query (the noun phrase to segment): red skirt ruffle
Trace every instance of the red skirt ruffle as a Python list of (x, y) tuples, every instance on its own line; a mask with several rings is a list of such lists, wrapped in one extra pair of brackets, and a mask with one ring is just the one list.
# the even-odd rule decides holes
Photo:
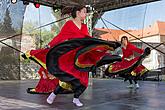
[(59, 82), (59, 80), (55, 78), (53, 79), (45, 79), (41, 78), (38, 83), (35, 89), (37, 91), (35, 92), (42, 93), (49, 93), (55, 90), (55, 89)]
[(41, 78), (38, 83), (36, 87), (34, 88), (29, 88), (27, 89), (27, 93), (34, 94), (45, 94), (50, 93), (54, 91), (59, 82), (59, 80), (55, 78), (53, 79), (45, 79)]
[[(139, 57), (137, 57), (129, 61), (127, 60), (122, 60), (121, 62), (117, 62), (110, 65), (108, 69), (108, 72), (112, 74), (115, 73), (120, 72), (118, 71), (123, 71), (124, 70), (132, 67), (132, 65), (134, 65), (139, 59)], [(141, 64), (137, 66), (134, 70), (129, 73), (130, 74), (134, 75), (132, 76), (142, 75), (147, 71), (149, 71)]]
[[(79, 70), (75, 68), (75, 58), (77, 51), (79, 51), (80, 48), (79, 48), (72, 50), (61, 56), (58, 61), (59, 63), (59, 65), (60, 69), (68, 73), (69, 74), (70, 74), (76, 78), (80, 80), (81, 84), (82, 84), (87, 87), (88, 85), (88, 72), (82, 71)], [(83, 69), (83, 65), (85, 68), (85, 66), (89, 66), (89, 67), (93, 65), (97, 65), (96, 64), (103, 56), (107, 55), (106, 52), (108, 49), (109, 48), (101, 47), (96, 47), (84, 53), (78, 57), (78, 61), (80, 65), (78, 66), (81, 66)]]

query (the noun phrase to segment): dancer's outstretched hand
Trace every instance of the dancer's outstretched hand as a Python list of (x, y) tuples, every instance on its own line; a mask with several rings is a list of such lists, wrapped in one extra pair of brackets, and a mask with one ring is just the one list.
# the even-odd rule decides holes
[(48, 78), (50, 79), (54, 79), (56, 77), (52, 75), (53, 74), (48, 73)]

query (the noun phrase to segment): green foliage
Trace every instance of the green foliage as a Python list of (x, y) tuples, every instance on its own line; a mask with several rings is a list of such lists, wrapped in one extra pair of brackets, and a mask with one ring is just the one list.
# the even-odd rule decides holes
[(55, 24), (54, 23), (51, 27), (51, 30), (55, 37), (59, 32), (60, 32), (60, 30), (59, 26), (58, 26)]
[(7, 8), (6, 13), (6, 14), (3, 21), (4, 21), (4, 22), (0, 24), (0, 28), (1, 26), (0, 31), (0, 35), (7, 36), (14, 34), (15, 32), (14, 28), (12, 26), (12, 22), (9, 11)]
[[(55, 35), (57, 35), (60, 31), (62, 27), (65, 23), (67, 20), (66, 19), (61, 21), (60, 21), (56, 23), (51, 26), (51, 30), (53, 30)], [(61, 15), (61, 10), (59, 10), (55, 12), (53, 10), (52, 12), (53, 16), (57, 19), (55, 20), (60, 20), (62, 18)]]
[[(29, 35), (34, 39), (36, 46), (36, 48), (42, 48), (46, 45), (60, 32), (61, 28), (66, 21), (65, 20), (58, 22), (52, 25), (51, 26), (51, 31), (47, 30), (43, 28), (42, 27), (41, 32), (40, 34), (40, 29), (33, 30), (38, 26), (36, 22), (28, 22), (24, 23), (23, 30), (23, 34), (25, 34)], [(54, 12), (52, 10), (52, 13), (56, 19), (57, 20), (61, 19), (61, 13), (60, 11)]]
[(53, 39), (54, 35), (54, 34), (49, 31), (45, 30), (43, 30), (41, 34), (42, 44), (41, 42), (41, 47), (44, 47), (46, 45)]
[[(53, 10), (52, 13), (53, 15), (56, 19), (57, 20), (61, 19), (61, 11), (59, 10), (55, 12)], [(60, 29), (66, 21), (64, 20), (61, 21), (56, 23), (56, 26)]]
[(30, 22), (26, 22), (25, 24), (24, 22), (23, 33), (29, 35), (33, 38), (35, 42), (36, 48), (41, 48), (48, 44), (53, 38), (54, 37), (54, 33), (52, 33), (52, 32), (45, 29), (41, 29), (41, 33), (40, 34), (40, 29), (38, 29), (34, 30), (35, 27), (36, 29), (37, 23)]
[(37, 25), (37, 23), (35, 22), (25, 22), (23, 25), (23, 31), (21, 31), (25, 34), (29, 35), (30, 34), (32, 36), (36, 36), (34, 35), (39, 34), (39, 30), (34, 30), (34, 29)]
[(30, 64), (30, 59), (24, 59), (26, 60), (22, 60), (21, 63), (24, 64)]

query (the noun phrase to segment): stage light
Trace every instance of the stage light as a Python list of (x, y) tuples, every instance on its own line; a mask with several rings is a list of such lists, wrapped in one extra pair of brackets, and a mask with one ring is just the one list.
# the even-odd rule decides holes
[(34, 6), (37, 8), (41, 7), (40, 6), (40, 4), (38, 3), (34, 3)]
[(17, 1), (18, 0), (11, 0), (11, 3), (15, 4)]
[(27, 1), (23, 1), (24, 6), (25, 5), (29, 5), (29, 2)]

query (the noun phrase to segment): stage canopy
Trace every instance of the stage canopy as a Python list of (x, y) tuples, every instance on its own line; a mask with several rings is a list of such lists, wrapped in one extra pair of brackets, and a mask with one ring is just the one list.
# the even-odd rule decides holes
[(83, 4), (90, 5), (96, 9), (97, 11), (101, 11), (102, 10), (103, 12), (112, 10), (121, 8), (126, 7), (142, 4), (156, 1), (161, 1), (159, 0), (22, 0), (22, 1), (34, 3), (39, 3), (39, 4), (51, 7), (59, 7), (63, 8), (69, 6), (71, 6), (79, 4)]

